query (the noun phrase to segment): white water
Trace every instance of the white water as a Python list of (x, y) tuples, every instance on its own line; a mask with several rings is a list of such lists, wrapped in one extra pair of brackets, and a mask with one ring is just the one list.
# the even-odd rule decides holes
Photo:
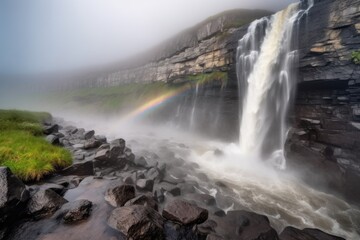
[(274, 161), (278, 167), (285, 168), (285, 160), (283, 150), (286, 138), (288, 127), (286, 123), (287, 112), (292, 99), (297, 81), (294, 72), (294, 67), (297, 61), (297, 54), (295, 41), (298, 21), (304, 11), (298, 10), (299, 4), (292, 4), (286, 9), (277, 13), (270, 18), (264, 18), (253, 22), (250, 26), (246, 35), (239, 41), (238, 52), (237, 72), (240, 89), (240, 97), (243, 96), (240, 127), (240, 148), (242, 153), (257, 159), (265, 158)]

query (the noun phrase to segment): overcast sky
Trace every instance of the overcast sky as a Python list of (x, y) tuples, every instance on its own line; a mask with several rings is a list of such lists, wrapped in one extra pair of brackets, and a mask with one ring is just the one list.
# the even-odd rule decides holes
[(210, 16), (225, 10), (238, 8), (261, 9), (276, 11), (297, 0), (0, 0), (0, 74), (7, 73), (30, 74), (35, 73), (64, 70), (71, 70), (92, 65), (99, 65), (117, 61), (130, 54), (144, 50), (190, 26), (194, 25)]

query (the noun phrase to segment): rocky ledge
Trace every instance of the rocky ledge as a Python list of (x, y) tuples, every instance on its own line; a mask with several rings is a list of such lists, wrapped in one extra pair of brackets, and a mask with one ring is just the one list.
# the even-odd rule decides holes
[[(74, 160), (73, 165), (56, 173), (33, 185), (25, 185), (5, 167), (0, 167), (0, 234), (0, 239), (121, 239), (145, 240), (164, 239), (170, 240), (191, 239), (217, 240), (224, 239), (269, 240), (342, 239), (315, 229), (306, 229), (302, 230), (288, 227), (280, 234), (272, 227), (267, 217), (251, 212), (241, 210), (224, 212), (217, 205), (217, 200), (209, 194), (196, 182), (185, 182), (180, 167), (185, 165), (187, 169), (199, 167), (195, 164), (191, 165), (169, 153), (167, 163), (161, 162), (155, 154), (150, 154), (145, 157), (136, 157), (123, 139), (115, 139), (109, 143), (105, 137), (95, 135), (95, 131), (89, 131), (71, 126), (62, 126), (54, 124), (45, 128), (46, 137), (51, 143), (63, 146), (72, 152)], [(207, 176), (203, 174), (198, 178), (207, 180)], [(219, 182), (219, 186), (227, 187)]]

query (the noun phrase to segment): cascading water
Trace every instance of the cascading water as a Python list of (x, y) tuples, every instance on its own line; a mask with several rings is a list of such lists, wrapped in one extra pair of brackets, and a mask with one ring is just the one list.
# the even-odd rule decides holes
[[(306, 11), (299, 10), (299, 4), (292, 4), (286, 9), (275, 14), (271, 17), (254, 21), (248, 28), (248, 33), (239, 41), (239, 45), (237, 51), (237, 71), (239, 87), (239, 99), (242, 99), (242, 108), (240, 111), (240, 148), (242, 153), (256, 158), (265, 159), (270, 159), (275, 162), (278, 167), (285, 168), (285, 161), (283, 148), (285, 143), (288, 127), (286, 123), (287, 114), (297, 82), (295, 69), (297, 62), (297, 36), (299, 20)], [(311, 2), (307, 5), (311, 8)]]

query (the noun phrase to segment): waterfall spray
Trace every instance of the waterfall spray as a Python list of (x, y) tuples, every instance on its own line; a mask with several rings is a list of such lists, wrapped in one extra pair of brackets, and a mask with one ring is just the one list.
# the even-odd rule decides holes
[[(285, 168), (284, 146), (288, 130), (287, 121), (287, 115), (290, 104), (294, 95), (294, 91), (297, 83), (295, 68), (298, 60), (297, 45), (297, 36), (299, 20), (307, 10), (299, 10), (299, 4), (292, 4), (287, 8), (275, 14), (269, 18), (264, 18), (255, 21), (249, 26), (247, 34), (239, 41), (237, 52), (237, 72), (239, 87), (239, 98), (242, 99), (242, 109), (240, 109), (240, 133), (239, 138), (240, 148), (242, 153), (258, 159), (269, 159), (275, 163), (281, 169)], [(309, 3), (309, 8), (313, 5)]]

